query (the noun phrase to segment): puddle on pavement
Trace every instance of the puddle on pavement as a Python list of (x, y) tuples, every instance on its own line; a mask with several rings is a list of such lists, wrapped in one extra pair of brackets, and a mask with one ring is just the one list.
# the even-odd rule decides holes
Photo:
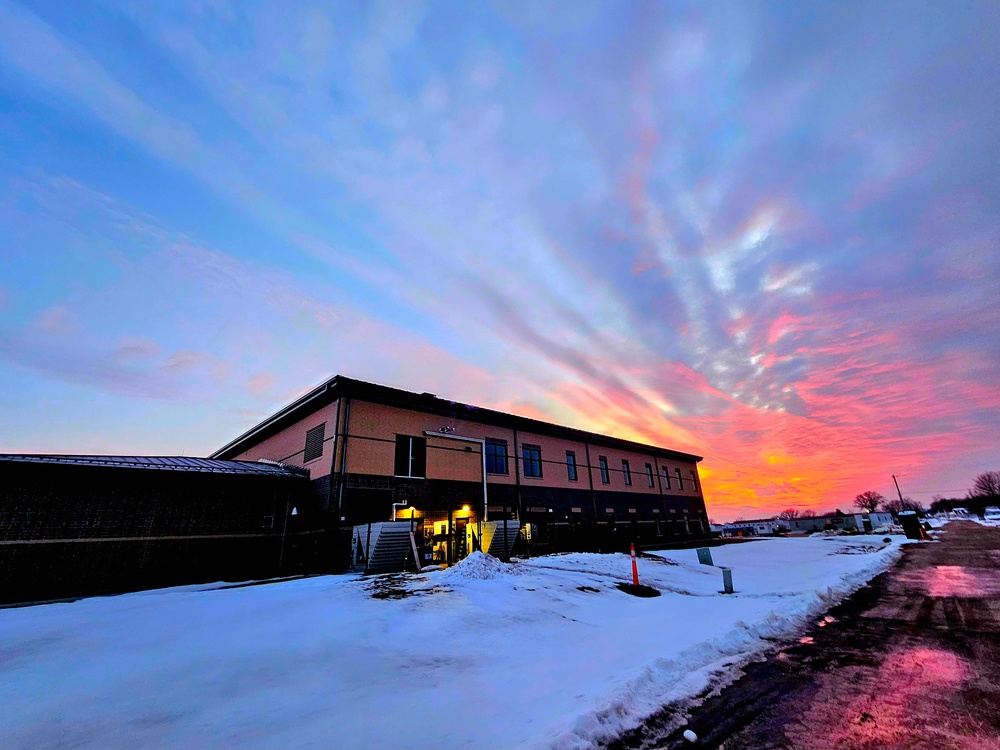
[(814, 643), (814, 638), (810, 636), (806, 636), (799, 639), (799, 643), (805, 645), (809, 645)]
[(981, 598), (1000, 594), (1000, 575), (992, 569), (942, 565), (900, 572), (897, 580), (911, 590), (919, 590), (933, 597), (950, 597)]

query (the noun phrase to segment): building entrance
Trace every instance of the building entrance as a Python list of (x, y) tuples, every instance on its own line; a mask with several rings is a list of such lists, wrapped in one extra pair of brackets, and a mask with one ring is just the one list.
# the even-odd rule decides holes
[(465, 558), (469, 553), (470, 547), (467, 534), (468, 522), (468, 518), (459, 518), (455, 520), (455, 528), (454, 543), (455, 547), (453, 560), (457, 562)]

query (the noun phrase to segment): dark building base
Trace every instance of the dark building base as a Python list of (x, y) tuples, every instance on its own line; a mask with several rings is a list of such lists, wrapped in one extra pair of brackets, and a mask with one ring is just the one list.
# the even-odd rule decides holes
[(314, 509), (310, 483), (304, 475), (265, 475), (4, 460), (0, 462), (0, 603), (20, 603), (215, 581), (236, 581), (307, 572), (332, 565), (322, 554), (328, 546), (316, 525), (326, 517)]
[[(710, 535), (703, 501), (696, 497), (580, 489), (493, 484), (487, 487), (488, 519), (518, 519), (527, 526), (512, 554), (545, 554), (553, 552), (587, 551), (596, 552), (628, 551), (632, 543), (638, 548), (654, 548), (708, 539)], [(346, 527), (393, 519), (393, 504), (397, 505), (399, 518), (413, 517), (424, 522), (424, 534), (435, 521), (468, 519), (472, 524), (481, 517), (483, 502), (482, 483), (348, 474), (334, 475), (331, 486), (340, 488), (342, 524)]]

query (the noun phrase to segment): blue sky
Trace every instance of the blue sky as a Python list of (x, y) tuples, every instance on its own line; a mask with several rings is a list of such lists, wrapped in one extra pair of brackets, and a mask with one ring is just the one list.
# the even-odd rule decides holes
[(844, 507), (863, 489), (892, 490), (892, 472), (917, 499), (963, 492), (976, 472), (999, 468), (1000, 256), (1000, 50), (994, 42), (1000, 11), (996, 3), (228, 3), (0, 3), (0, 451), (206, 454), (309, 387), (335, 372), (702, 453), (709, 506), (721, 517), (789, 506)]

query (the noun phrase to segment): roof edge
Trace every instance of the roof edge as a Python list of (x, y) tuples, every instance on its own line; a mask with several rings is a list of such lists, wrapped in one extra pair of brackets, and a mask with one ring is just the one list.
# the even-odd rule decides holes
[(330, 393), (336, 385), (341, 376), (336, 375), (284, 407), (209, 455), (209, 458), (216, 459), (222, 454), (231, 450), (255, 434), (264, 430), (277, 421), (293, 413), (307, 403), (326, 393)]
[(697, 463), (703, 460), (702, 456), (672, 449), (589, 431), (523, 416), (440, 398), (431, 393), (419, 393), (336, 375), (284, 407), (211, 454), (209, 458), (217, 458), (226, 453), (231, 453), (255, 435), (263, 433), (267, 436), (268, 429), (283, 421), (297, 421), (296, 416), (306, 404), (316, 401), (318, 408), (341, 396), (352, 397), (412, 410), (446, 414), (458, 411), (467, 411), (468, 415), (457, 415), (453, 417), (489, 423), (510, 421), (524, 425), (522, 429), (560, 437), (576, 438), (594, 444), (614, 444)]

